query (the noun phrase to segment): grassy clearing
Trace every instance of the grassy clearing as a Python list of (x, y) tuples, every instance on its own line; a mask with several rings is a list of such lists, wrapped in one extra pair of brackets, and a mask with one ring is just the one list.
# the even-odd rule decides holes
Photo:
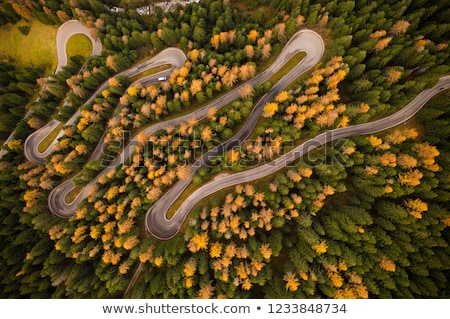
[(38, 146), (38, 151), (42, 153), (43, 152), (48, 149), (48, 148), (55, 139), (60, 132), (64, 125), (64, 123), (60, 123), (59, 125), (55, 127), (55, 129), (46, 136), (41, 142)]
[[(21, 66), (30, 66), (45, 68), (45, 74), (49, 74), (55, 70), (57, 64), (56, 51), (56, 35), (58, 27), (56, 26), (45, 25), (36, 20), (34, 20), (29, 23), (25, 21), (21, 21), (14, 25), (5, 25), (0, 28), (0, 56), (8, 56), (12, 58)], [(25, 35), (18, 30), (18, 27), (30, 25), (29, 33)]]
[(67, 57), (70, 58), (71, 56), (80, 55), (86, 57), (87, 57), (91, 54), (92, 50), (92, 43), (88, 37), (86, 35), (82, 34), (73, 34), (68, 40), (66, 46)]

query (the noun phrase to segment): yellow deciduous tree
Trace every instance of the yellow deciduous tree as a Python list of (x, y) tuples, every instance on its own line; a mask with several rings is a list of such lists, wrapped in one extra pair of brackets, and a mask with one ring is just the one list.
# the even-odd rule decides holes
[(75, 229), (73, 236), (71, 236), (71, 239), (73, 243), (79, 243), (83, 241), (88, 235), (87, 233), (86, 235), (86, 231), (88, 228), (87, 224), (82, 226), (80, 226)]
[(263, 111), (263, 115), (265, 118), (269, 118), (273, 116), (278, 110), (278, 104), (274, 102), (270, 102), (272, 103), (267, 103), (264, 107)]
[(379, 161), (382, 166), (396, 167), (397, 163), (397, 160), (396, 155), (397, 154), (388, 152), (378, 156)]
[(315, 244), (310, 247), (320, 255), (326, 253), (328, 248), (327, 243), (326, 245), (326, 240), (322, 240), (319, 244)]
[(248, 276), (247, 270), (243, 262), (240, 262), (238, 266), (235, 266), (236, 274), (240, 279), (246, 279)]
[(290, 291), (293, 292), (298, 290), (298, 288), (300, 285), (298, 278), (297, 279), (295, 273), (289, 272), (288, 272), (283, 276), (283, 280), (287, 283), (285, 285), (286, 291)]
[(238, 81), (239, 75), (239, 68), (237, 67), (233, 67), (227, 72), (226, 72), (222, 78), (222, 82), (225, 86), (230, 87), (231, 87)]
[(386, 134), (385, 140), (387, 143), (394, 144), (400, 144), (404, 142), (407, 138), (403, 131), (398, 129), (395, 130), (395, 131), (387, 135)]
[(285, 101), (289, 98), (289, 93), (286, 91), (285, 90), (281, 91), (275, 98), (275, 101), (281, 103)]
[(248, 33), (247, 37), (250, 41), (255, 42), (259, 35), (259, 32), (253, 29)]
[(190, 258), (185, 264), (183, 272), (184, 273), (186, 277), (193, 277), (195, 274), (197, 268), (196, 261), (194, 258)]
[(299, 174), (300, 172), (301, 176), (308, 178), (312, 175), (313, 171), (311, 168), (307, 167), (300, 167), (299, 170)]
[(373, 39), (378, 39), (385, 36), (388, 33), (384, 30), (378, 30), (370, 34), (370, 38)]
[(156, 246), (152, 245), (148, 247), (146, 251), (140, 254), (139, 253), (139, 258), (140, 262), (144, 263), (148, 261), (152, 258), (153, 252), (153, 250), (156, 248), (154, 247)]
[(87, 147), (84, 143), (80, 143), (75, 146), (75, 150), (78, 154), (83, 155), (88, 153), (88, 151)]
[(201, 138), (203, 142), (207, 142), (211, 140), (213, 135), (213, 131), (212, 130), (209, 126), (205, 126), (205, 127), (201, 132)]
[(383, 140), (382, 139), (372, 135), (369, 137), (369, 141), (372, 146), (372, 147), (376, 147), (382, 144), (383, 142)]
[(7, 143), (8, 148), (13, 151), (17, 151), (21, 149), (22, 147), (22, 140), (18, 139), (15, 139)]
[(37, 199), (42, 196), (38, 189), (30, 189), (32, 190), (27, 190), (24, 195), (24, 200), (27, 202), (32, 202), (36, 200)]
[(381, 259), (379, 264), (382, 269), (389, 272), (395, 272), (396, 270), (396, 266), (394, 262), (390, 260), (387, 256), (383, 256)]
[(392, 39), (391, 37), (386, 37), (388, 38), (385, 38), (378, 40), (379, 41), (375, 44), (374, 49), (377, 52), (379, 52), (383, 50), (388, 46)]
[(410, 23), (406, 20), (400, 20), (393, 25), (392, 26), (389, 32), (390, 34), (395, 35), (402, 34), (406, 33), (410, 25)]
[(200, 53), (198, 49), (194, 49), (191, 51), (190, 52), (189, 56), (191, 61), (195, 63), (196, 61), (197, 63), (198, 58), (200, 55)]
[(202, 232), (204, 233), (194, 235), (191, 239), (187, 245), (189, 250), (194, 253), (200, 250), (206, 250), (207, 248), (208, 243), (209, 239), (208, 234), (207, 232)]
[(436, 146), (431, 145), (427, 142), (423, 142), (425, 143), (416, 143), (413, 148), (413, 149), (419, 156), (422, 160), (424, 167), (429, 170), (433, 171), (437, 171), (439, 170), (439, 166), (435, 163), (435, 157), (439, 156), (440, 153)]
[(157, 256), (154, 260), (154, 262), (155, 266), (160, 267), (161, 267), (164, 261), (164, 258), (161, 256)]
[(124, 262), (119, 266), (119, 270), (120, 274), (124, 274), (123, 275), (127, 273), (130, 267), (130, 265), (128, 263)]
[(370, 110), (370, 106), (366, 103), (362, 102), (360, 105), (359, 109), (359, 113), (363, 114), (368, 112)]
[(249, 97), (253, 96), (253, 86), (250, 84), (245, 84), (239, 88), (239, 93), (241, 97), (241, 98), (245, 99)]
[(106, 66), (113, 70), (117, 72), (118, 70), (117, 66), (115, 62), (115, 57), (112, 55), (108, 55), (107, 59), (106, 60)]
[(228, 37), (229, 32), (226, 32), (224, 31), (219, 33), (219, 37), (220, 43), (225, 43), (229, 41), (229, 35)]
[(31, 128), (35, 129), (39, 129), (43, 124), (42, 119), (41, 121), (38, 117), (32, 116), (27, 122), (27, 123)]
[(237, 151), (233, 149), (230, 149), (226, 154), (227, 163), (230, 165), (231, 165), (236, 162), (240, 159), (240, 153)]
[(396, 83), (401, 78), (402, 74), (403, 73), (399, 70), (394, 68), (390, 68), (387, 72), (387, 81), (391, 83)]
[(213, 35), (210, 42), (214, 49), (215, 48), (217, 50), (219, 46), (220, 42), (220, 38), (219, 34), (214, 34), (216, 35)]
[(123, 248), (127, 249), (125, 250), (130, 250), (136, 246), (140, 241), (137, 235), (135, 235), (128, 237), (123, 243)]
[(261, 51), (262, 58), (265, 60), (269, 58), (271, 55), (272, 47), (270, 43), (266, 43), (263, 47)]
[(108, 82), (109, 86), (114, 87), (119, 87), (121, 85), (118, 79), (114, 77), (113, 77), (109, 79)]
[(264, 259), (270, 259), (272, 255), (273, 252), (271, 248), (269, 243), (264, 243), (260, 246), (259, 250)]
[(134, 97), (135, 95), (136, 97), (139, 92), (138, 88), (134, 87), (136, 86), (132, 86), (128, 88), (127, 92), (129, 95)]
[(210, 250), (210, 257), (213, 258), (219, 258), (221, 256), (222, 252), (223, 244), (219, 242), (215, 242), (215, 243), (211, 245)]
[(411, 169), (416, 167), (417, 165), (417, 160), (413, 157), (407, 154), (400, 154), (397, 158), (397, 163), (401, 168), (406, 169)]
[(208, 283), (202, 283), (200, 286), (200, 288), (197, 295), (197, 298), (202, 299), (210, 299), (213, 297), (215, 288), (212, 286), (211, 282), (206, 282)]
[(248, 59), (252, 59), (255, 53), (254, 46), (250, 44), (244, 47), (244, 51), (246, 55), (246, 56)]
[(408, 199), (405, 204), (408, 209), (410, 214), (414, 217), (418, 219), (422, 219), (422, 213), (428, 211), (428, 207), (427, 203), (423, 201), (419, 198), (415, 199)]
[(335, 272), (331, 272), (327, 274), (332, 283), (334, 287), (338, 288), (342, 287), (342, 286), (344, 282), (342, 277), (339, 273)]

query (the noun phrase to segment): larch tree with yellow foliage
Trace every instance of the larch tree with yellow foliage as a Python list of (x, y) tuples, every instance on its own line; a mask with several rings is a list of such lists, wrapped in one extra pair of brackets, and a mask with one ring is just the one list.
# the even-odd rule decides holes
[(328, 248), (327, 243), (326, 245), (326, 240), (322, 240), (319, 244), (315, 244), (310, 247), (318, 254), (321, 255), (327, 252)]
[(273, 117), (276, 112), (278, 112), (278, 110), (279, 108), (277, 103), (273, 102), (266, 104), (263, 109), (263, 117), (268, 118), (269, 118)]
[(300, 284), (299, 279), (297, 278), (295, 273), (291, 272), (287, 272), (283, 277), (283, 279), (286, 283), (285, 285), (286, 291), (293, 292), (297, 291)]
[(233, 149), (231, 149), (226, 153), (226, 157), (227, 163), (228, 165), (232, 165), (238, 161), (240, 160), (241, 154), (237, 151)]
[(281, 91), (275, 98), (275, 101), (279, 103), (282, 103), (286, 101), (289, 97), (289, 93), (286, 91), (285, 90)]
[(247, 37), (250, 41), (255, 42), (259, 35), (259, 32), (253, 29), (251, 30), (250, 30), (247, 36)]
[(220, 35), (218, 34), (214, 34), (216, 35), (213, 35), (210, 41), (210, 42), (213, 47), (213, 48), (217, 50), (219, 48), (220, 42)]
[(396, 266), (394, 262), (390, 260), (387, 256), (383, 256), (380, 261), (379, 264), (382, 269), (389, 272), (395, 272), (396, 270)]

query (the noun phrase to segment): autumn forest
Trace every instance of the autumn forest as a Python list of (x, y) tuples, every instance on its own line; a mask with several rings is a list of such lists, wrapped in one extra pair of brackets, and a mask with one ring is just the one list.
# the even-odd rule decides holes
[[(189, 185), (167, 213), (171, 215), (193, 191), (218, 177), (238, 173), (272, 161), (319, 133), (381, 119), (396, 112), (450, 71), (450, 6), (446, 1), (408, 0), (395, 1), (279, 0), (204, 0), (165, 11), (151, 1), (151, 14), (140, 14), (136, 9), (149, 1), (45, 0), (0, 1), (0, 26), (18, 30), (25, 38), (35, 24), (56, 28), (71, 18), (83, 22), (104, 47), (100, 56), (74, 54), (57, 74), (49, 64), (27, 64), (0, 54), (0, 139), (4, 153), (0, 160), (0, 297), (5, 298), (450, 298), (450, 91), (444, 90), (430, 100), (413, 118), (386, 131), (340, 139), (313, 150), (268, 177), (231, 186), (196, 203), (176, 237), (164, 241), (146, 232), (145, 213), (179, 181), (189, 179), (193, 164), (209, 150), (233, 137), (244, 127), (256, 103), (268, 93), (290, 69), (307, 57), (299, 52), (268, 80), (252, 86), (249, 81), (268, 69), (297, 30), (309, 29), (319, 33), (325, 44), (325, 52), (320, 62), (280, 91), (261, 109), (261, 114), (248, 139), (211, 159), (210, 163), (197, 169)], [(163, 81), (145, 85), (121, 73), (171, 46), (183, 50), (187, 60)], [(26, 138), (54, 118), (61, 122), (57, 144), (41, 165), (29, 161), (23, 153)], [(87, 188), (87, 194), (71, 218), (59, 218), (50, 211), (47, 200), (51, 191), (72, 176), (75, 188), (65, 199), (71, 201)], [(192, 118), (149, 134), (144, 129), (156, 123), (186, 115), (218, 99), (239, 86), (239, 96), (222, 108), (210, 108), (205, 119)], [(101, 174), (133, 137), (138, 141), (131, 156), (105, 174)], [(100, 159), (90, 160), (100, 140), (106, 145)], [(67, 121), (79, 110), (79, 116), (73, 124)], [(115, 13), (111, 6), (124, 8)], [(87, 103), (100, 87), (104, 88)]]

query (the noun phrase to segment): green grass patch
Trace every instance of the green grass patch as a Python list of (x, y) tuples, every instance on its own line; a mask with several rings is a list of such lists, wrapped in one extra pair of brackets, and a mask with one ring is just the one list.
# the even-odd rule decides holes
[(86, 57), (87, 57), (91, 54), (93, 46), (92, 47), (92, 43), (90, 40), (86, 35), (82, 34), (73, 34), (68, 40), (66, 46), (67, 57), (69, 58), (76, 55), (80, 55)]
[(130, 78), (132, 83), (142, 78), (170, 69), (173, 66), (170, 64), (166, 64), (156, 67), (150, 69), (140, 73)]
[(276, 83), (284, 76), (290, 71), (306, 56), (306, 52), (298, 52), (292, 57), (290, 59), (277, 73), (272, 76), (269, 80), (272, 84)]
[[(6, 56), (12, 58), (22, 67), (30, 66), (35, 67), (40, 67), (44, 69), (46, 74), (52, 73), (56, 68), (57, 63), (56, 50), (56, 35), (58, 27), (56, 26), (45, 25), (36, 20), (32, 20), (31, 22), (21, 21), (14, 25), (7, 25), (0, 27), (0, 56)], [(30, 27), (27, 35), (24, 35), (18, 28), (28, 26)]]
[(73, 189), (66, 195), (65, 199), (64, 199), (66, 203), (71, 203), (79, 194), (83, 188), (83, 186), (78, 186)]
[(166, 217), (167, 219), (171, 219), (174, 215), (183, 202), (196, 190), (203, 185), (196, 185), (191, 182), (185, 190), (176, 200), (170, 207), (168, 211), (167, 212)]
[(64, 127), (64, 123), (61, 123), (53, 129), (41, 142), (38, 146), (38, 151), (42, 153), (42, 152), (46, 151), (51, 144), (55, 139), (60, 132), (63, 127)]

